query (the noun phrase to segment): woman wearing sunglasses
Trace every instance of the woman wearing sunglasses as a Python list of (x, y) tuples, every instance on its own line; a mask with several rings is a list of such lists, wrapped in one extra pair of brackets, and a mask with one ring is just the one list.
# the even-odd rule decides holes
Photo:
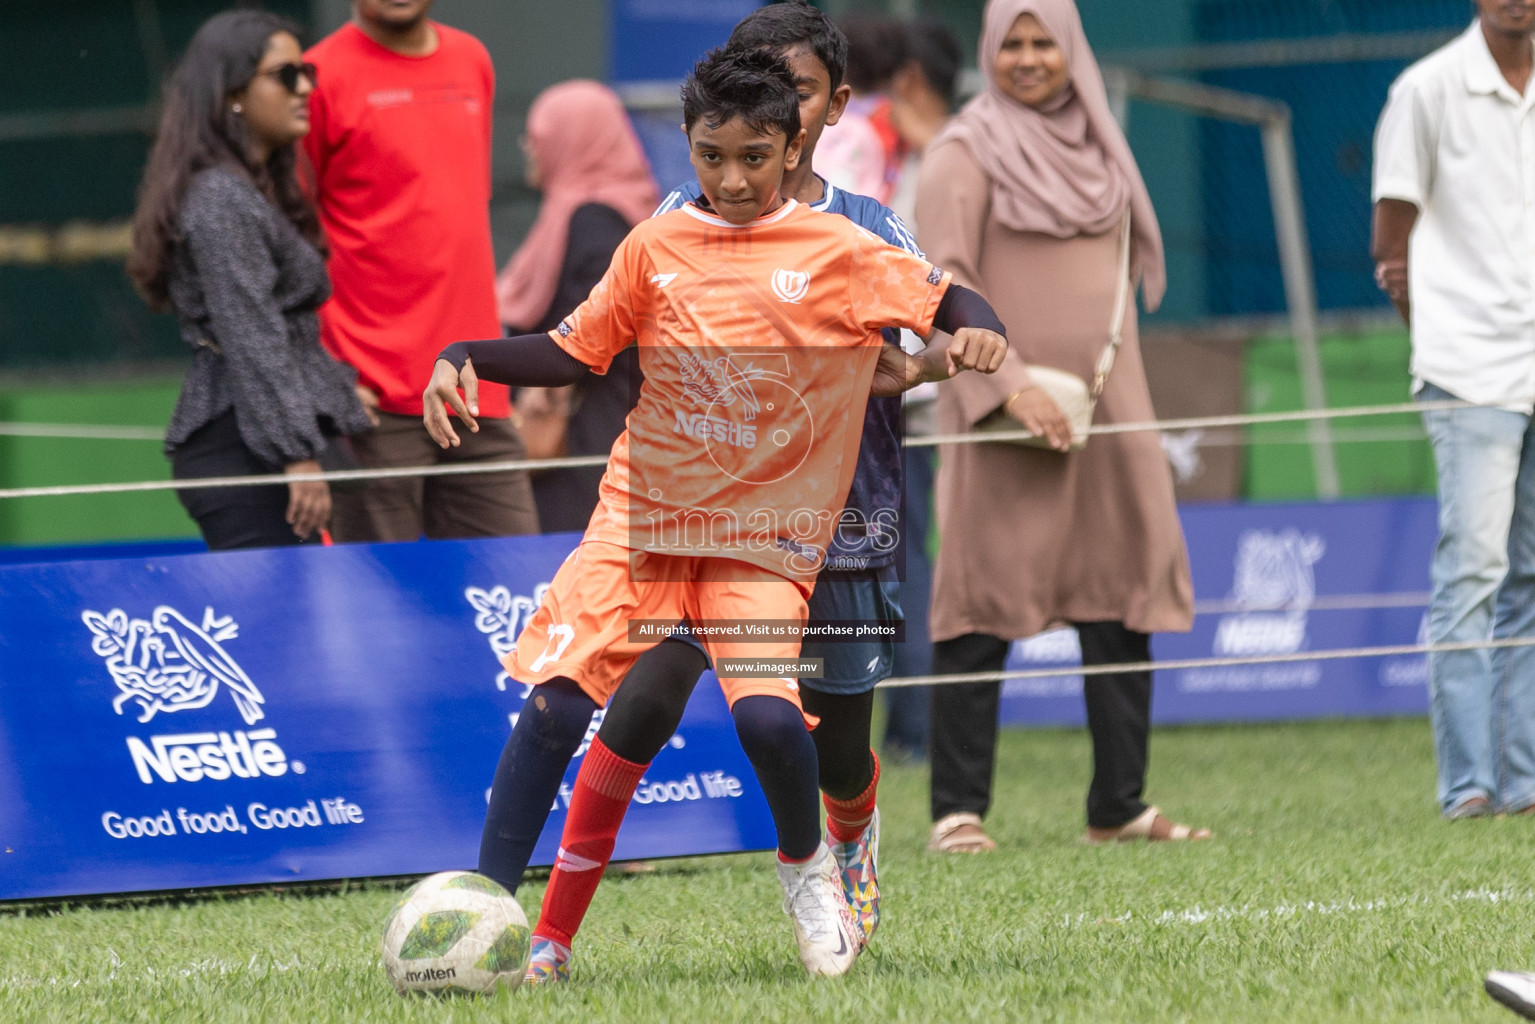
[[(355, 373), (332, 359), (320, 348), (317, 309), (329, 295), (320, 225), (295, 173), (296, 144), (309, 130), (307, 101), (317, 74), (304, 62), (294, 26), (265, 12), (242, 10), (217, 15), (200, 28), (167, 85), (161, 122), (140, 189), (128, 272), (153, 308), (172, 310), (194, 355), (167, 432), (166, 447), (176, 479), (320, 471), (322, 452), (334, 451), (339, 437), (369, 429), (369, 419), (355, 391)], [(178, 495), (212, 549), (273, 546), (315, 540), (329, 519), (332, 498), (325, 482), (293, 482), (284, 486), (179, 490)]]

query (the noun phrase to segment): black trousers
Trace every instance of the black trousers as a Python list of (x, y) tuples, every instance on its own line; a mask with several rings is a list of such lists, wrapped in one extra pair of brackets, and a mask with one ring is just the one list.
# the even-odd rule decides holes
[[(209, 488), (177, 491), (179, 500), (197, 524), (210, 550), (241, 548), (289, 546), (318, 540), (318, 533), (308, 541), (300, 541), (285, 519), (290, 495), (285, 483), (272, 486)], [(246, 446), (240, 436), (235, 415), (232, 409), (197, 430), (171, 454), (174, 479), (275, 473), (281, 470), (262, 461)]]
[[(1087, 799), (1087, 823), (1094, 828), (1116, 828), (1130, 821), (1147, 809), (1141, 798), (1147, 766), (1152, 678), (1149, 671), (1084, 677), (1084, 693), (1095, 768)], [(970, 812), (984, 816), (989, 809), (994, 775), (1001, 682), (934, 686), (932, 690), (931, 812), (934, 822), (951, 813)], [(1076, 623), (1085, 666), (1150, 661), (1150, 637), (1115, 622)], [(1002, 671), (1009, 647), (1008, 640), (972, 633), (934, 644), (934, 674)]]

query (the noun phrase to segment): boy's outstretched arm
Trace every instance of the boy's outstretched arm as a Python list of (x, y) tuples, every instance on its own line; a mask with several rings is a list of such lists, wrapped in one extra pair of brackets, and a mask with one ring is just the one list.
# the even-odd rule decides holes
[[(918, 356), (911, 356), (893, 346), (885, 346), (881, 351), (870, 393), (883, 397), (893, 396), (927, 381), (940, 382), (967, 370), (990, 374), (1000, 367), (1007, 352), (1006, 329), (988, 302), (979, 294), (958, 284), (952, 284), (945, 293), (934, 318), (933, 330), (926, 348)], [(950, 335), (947, 341), (940, 340), (939, 334)]]
[(457, 447), (461, 442), (447, 414), (448, 408), (473, 432), (478, 432), (478, 380), (524, 387), (556, 387), (576, 382), (590, 367), (559, 347), (547, 333), (479, 341), (457, 342), (450, 345), (439, 354), (431, 379), (423, 394), (423, 420), (430, 435), (441, 448)]

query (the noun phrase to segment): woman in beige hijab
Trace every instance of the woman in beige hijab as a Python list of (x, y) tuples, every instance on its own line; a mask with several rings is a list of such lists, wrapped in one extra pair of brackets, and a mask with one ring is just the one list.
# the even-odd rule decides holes
[[(1081, 452), (1066, 453), (1069, 431), (1059, 409), (1029, 379), (1029, 364), (1066, 369), (1089, 380), (1110, 333), (1121, 267), (1121, 225), (1130, 217), (1130, 284), (1140, 283), (1147, 307), (1155, 310), (1166, 288), (1162, 241), (1150, 198), (1123, 134), (1110, 112), (1101, 75), (1071, 0), (989, 0), (978, 57), (986, 85), (930, 147), (921, 171), (916, 216), (919, 241), (934, 262), (989, 299), (1008, 326), (1011, 351), (999, 374), (955, 378), (939, 397), (939, 433), (963, 432), (1002, 410), (1056, 445), (1057, 451), (997, 443), (945, 446), (941, 452), (936, 501), (941, 542), (935, 573), (931, 627), (938, 673), (1001, 671), (1011, 642), (1064, 624), (1076, 627), (1087, 665), (1147, 662), (1152, 631), (1188, 631), (1192, 621), (1192, 585), (1168, 466), (1155, 433), (1095, 436)], [(1087, 801), (1087, 841), (1207, 839), (1210, 832), (1173, 823), (1142, 801), (1150, 718), (1151, 672), (1087, 677), (1084, 685), (1095, 770)], [(990, 804), (1000, 683), (935, 686), (933, 698), (931, 850), (978, 853), (995, 847), (980, 823)], [(1096, 410), (1097, 423), (1153, 420), (1132, 301), (1123, 323), (1123, 345)]]

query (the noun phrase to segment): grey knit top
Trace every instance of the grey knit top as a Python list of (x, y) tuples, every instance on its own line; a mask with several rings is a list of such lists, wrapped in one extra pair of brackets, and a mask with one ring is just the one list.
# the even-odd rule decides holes
[(174, 252), (168, 290), (183, 338), (195, 352), (166, 434), (166, 451), (172, 451), (195, 431), (233, 408), (241, 438), (254, 454), (275, 468), (316, 457), (327, 443), (327, 435), (359, 433), (370, 425), (354, 389), (356, 371), (335, 361), (320, 346), (317, 310), (331, 292), (322, 256), (251, 182), (234, 169), (212, 168), (194, 175), (184, 198), (179, 221), (181, 239)]

